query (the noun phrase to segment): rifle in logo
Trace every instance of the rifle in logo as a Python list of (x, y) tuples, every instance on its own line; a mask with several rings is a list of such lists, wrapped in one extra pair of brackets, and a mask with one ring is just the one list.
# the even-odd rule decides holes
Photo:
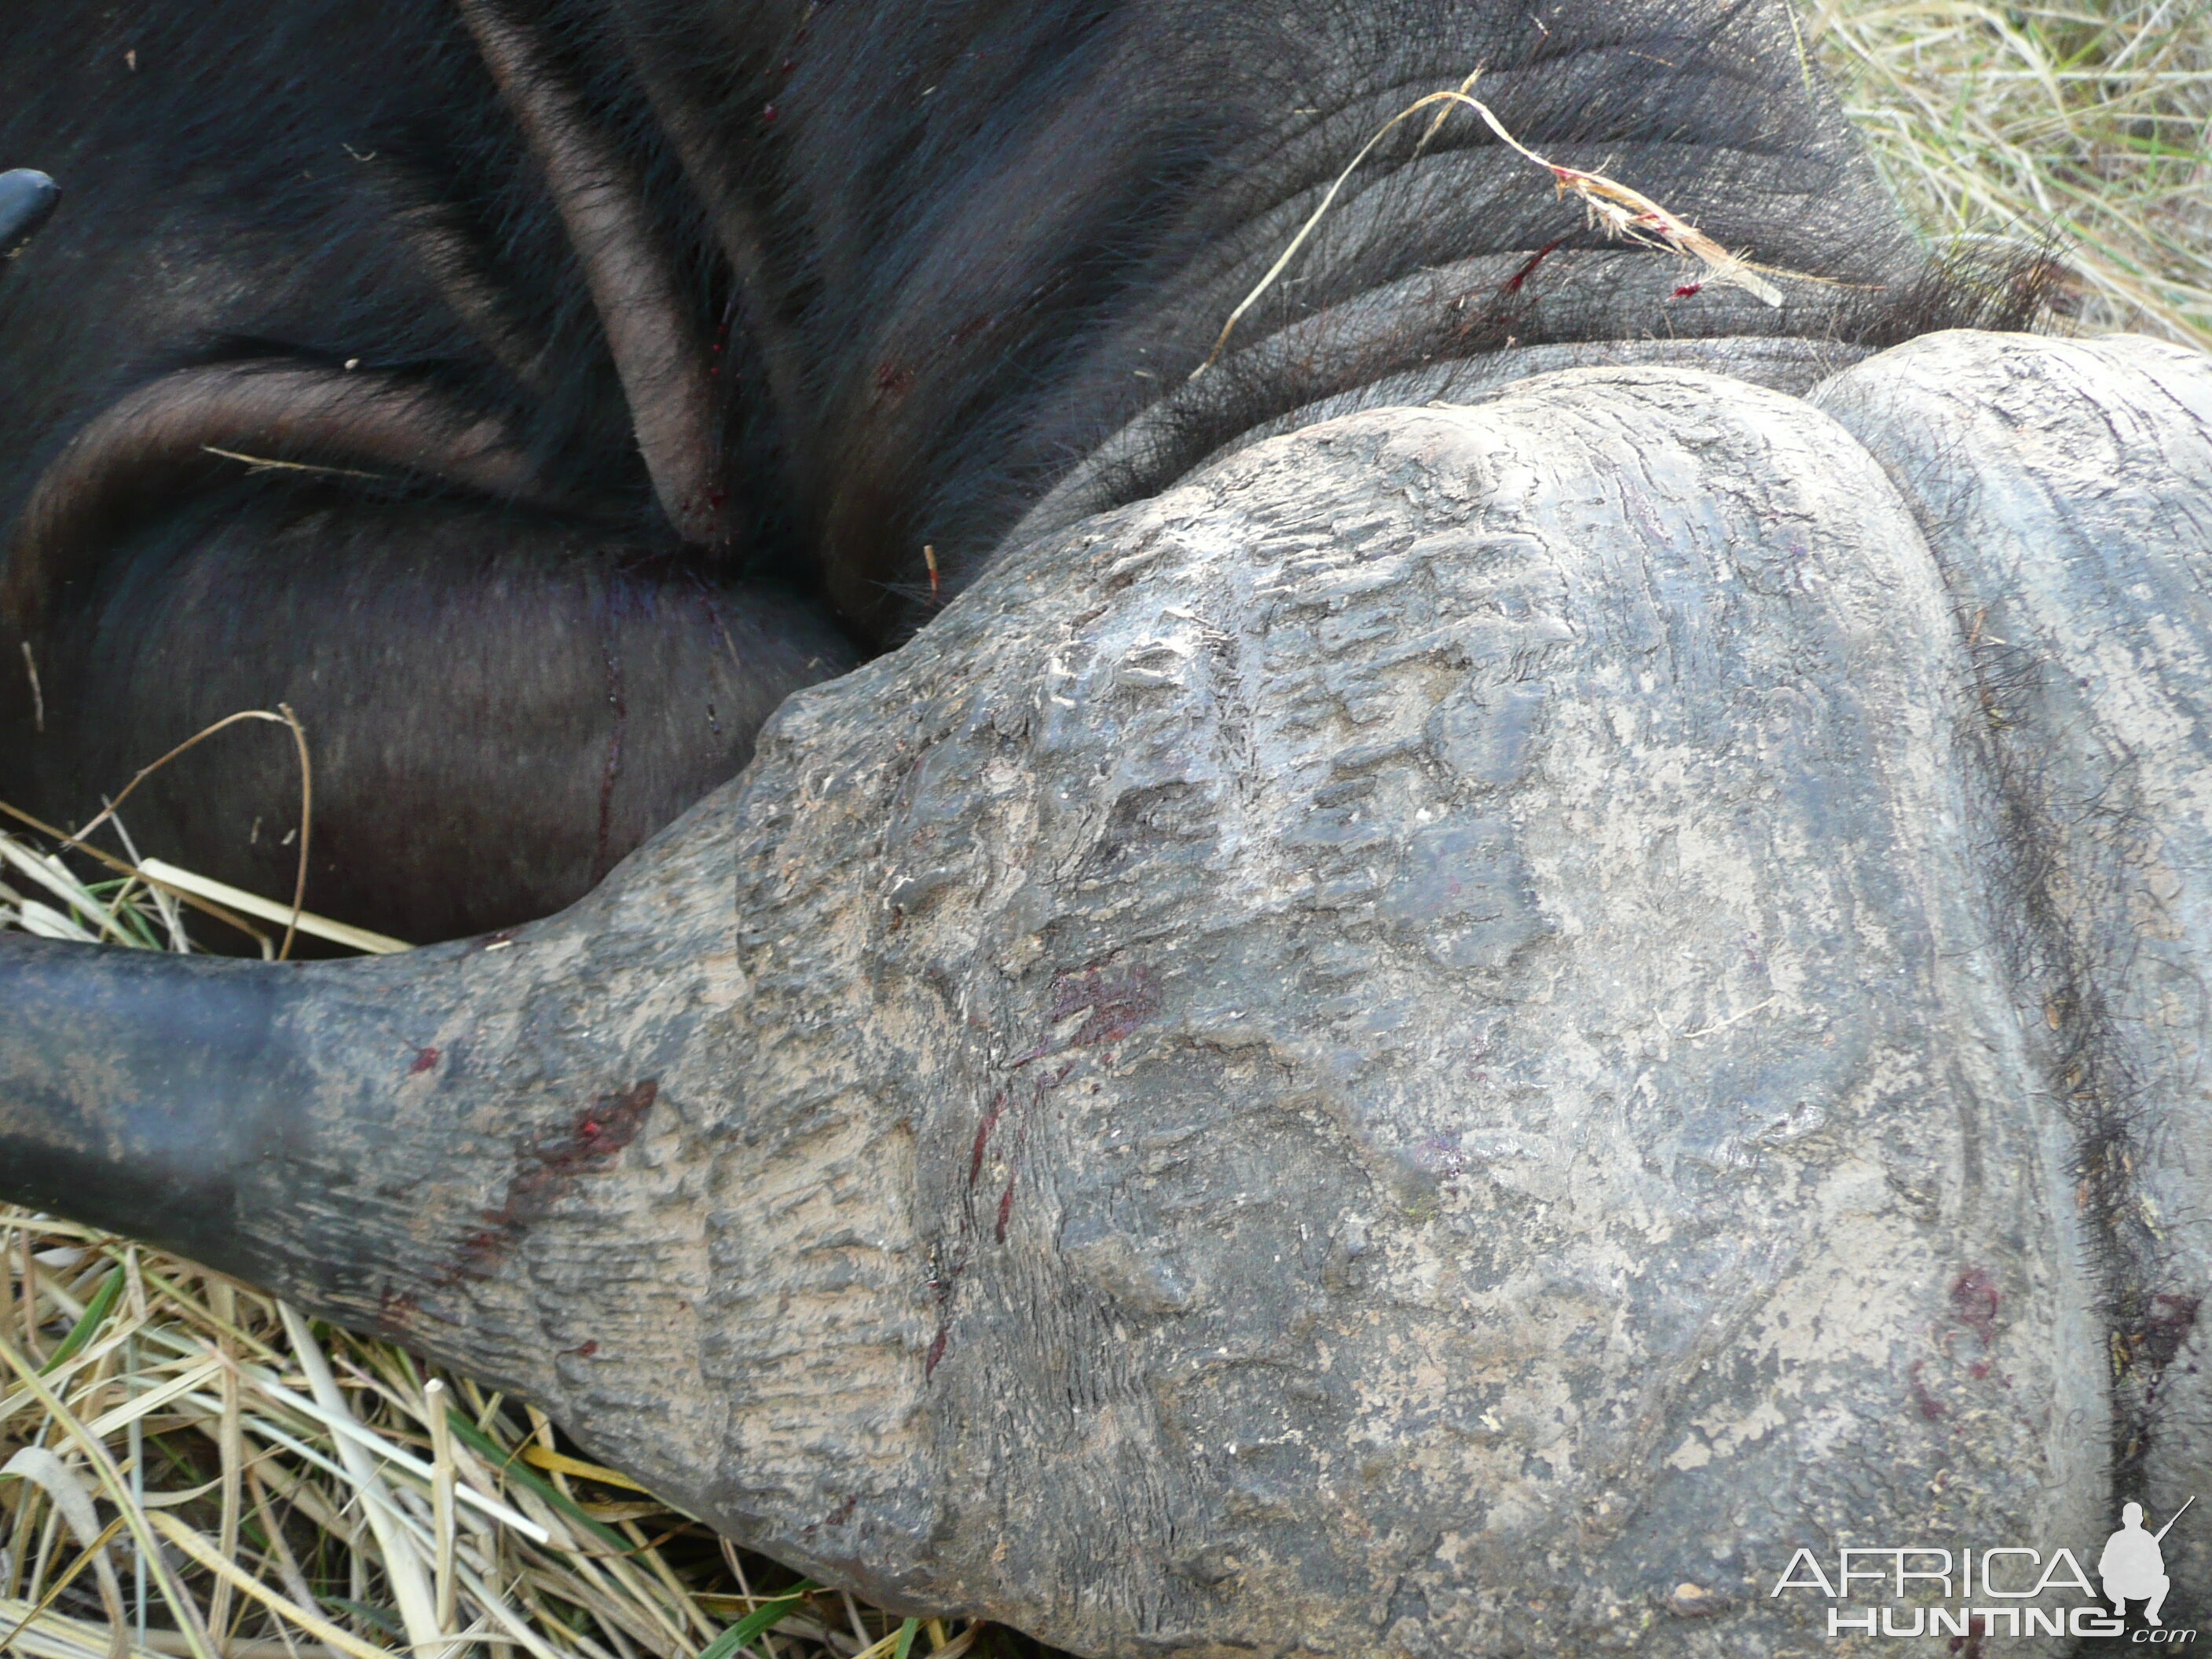
[(2100, 1558), (2099, 1569), (2106, 1599), (2111, 1602), (2116, 1617), (2124, 1618), (2128, 1600), (2146, 1601), (2145, 1619), (2153, 1627), (2161, 1625), (2160, 1613), (2171, 1588), (2171, 1579), (2166, 1573), (2160, 1546), (2165, 1536), (2196, 1500), (2193, 1494), (2154, 1535), (2142, 1528), (2142, 1509), (2132, 1501), (2124, 1506), (2121, 1528), (2110, 1536)]

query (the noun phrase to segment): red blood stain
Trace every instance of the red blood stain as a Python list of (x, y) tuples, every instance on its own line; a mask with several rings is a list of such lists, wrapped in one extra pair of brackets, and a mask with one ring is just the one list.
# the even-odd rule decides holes
[(436, 1279), (443, 1285), (486, 1276), (516, 1241), (586, 1176), (605, 1168), (634, 1139), (657, 1097), (657, 1079), (647, 1079), (623, 1093), (605, 1097), (578, 1115), (571, 1124), (518, 1150), (501, 1206), (481, 1213), (484, 1225), (462, 1237), (452, 1264)]
[(1561, 246), (1566, 238), (1563, 235), (1550, 241), (1533, 253), (1501, 287), (1500, 293), (1511, 294), (1519, 292), (1526, 281), (1553, 252)]
[(760, 118), (763, 125), (773, 125), (776, 118), (777, 113), (776, 106), (771, 103), (763, 106)]
[(534, 1152), (540, 1170), (553, 1176), (571, 1175), (596, 1166), (631, 1143), (643, 1117), (657, 1098), (657, 1080), (647, 1079), (621, 1095), (606, 1097), (579, 1117), (570, 1134), (541, 1145)]
[(1079, 973), (1061, 975), (1054, 981), (1048, 1017), (1055, 1024), (1087, 1009), (1088, 1016), (1068, 1042), (1073, 1047), (1089, 1047), (1126, 1038), (1158, 1009), (1158, 1000), (1150, 972), (1140, 965), (1116, 971), (1087, 969)]
[(448, 1286), (463, 1279), (487, 1278), (503, 1255), (509, 1240), (506, 1234), (487, 1228), (472, 1231), (462, 1237), (453, 1263), (437, 1275), (434, 1282)]
[(2002, 1297), (1986, 1270), (1971, 1267), (1961, 1273), (1950, 1289), (1949, 1300), (1953, 1321), (1974, 1333), (1985, 1347), (1991, 1346), (1996, 1332), (1996, 1317)]
[(595, 1340), (588, 1340), (578, 1346), (563, 1352), (568, 1354), (574, 1357), (589, 1358), (594, 1356), (599, 1349), (599, 1345)]
[(433, 1046), (419, 1048), (407, 1070), (407, 1076), (416, 1076), (429, 1071), (436, 1066), (441, 1054), (438, 1048)]
[(980, 1123), (975, 1139), (967, 1183), (972, 1188), (979, 1177), (988, 1139), (1000, 1119), (1006, 1100), (1005, 1093), (1001, 1091), (995, 1095)]
[(932, 1375), (944, 1355), (949, 1340), (949, 1328), (941, 1324), (925, 1357), (925, 1380)]
[(1673, 297), (1680, 298), (1692, 297), (1702, 291), (1703, 283), (1699, 281), (1693, 281), (1677, 287), (1673, 290)]
[(1007, 1183), (997, 1206), (994, 1239), (1002, 1245), (1006, 1239), (1015, 1190), (1032, 1115), (1048, 1093), (1068, 1076), (1076, 1062), (1069, 1060), (1052, 1073), (1035, 1080), (1029, 1098), (1017, 1115), (1012, 1146), (1006, 1156), (1008, 1169)]

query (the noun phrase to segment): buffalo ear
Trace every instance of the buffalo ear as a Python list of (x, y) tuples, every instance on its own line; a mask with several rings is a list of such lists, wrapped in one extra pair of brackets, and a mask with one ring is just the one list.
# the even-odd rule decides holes
[(13, 256), (47, 222), (59, 200), (60, 191), (50, 176), (33, 169), (17, 169), (0, 173), (0, 257)]

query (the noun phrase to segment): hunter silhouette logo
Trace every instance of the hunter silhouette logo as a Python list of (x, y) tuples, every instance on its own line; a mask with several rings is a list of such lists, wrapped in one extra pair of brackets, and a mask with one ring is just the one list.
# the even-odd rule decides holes
[(2160, 1544), (2166, 1534), (2195, 1502), (2193, 1494), (2156, 1534), (2147, 1533), (2142, 1527), (2142, 1508), (2132, 1501), (2124, 1506), (2121, 1528), (2110, 1536), (2100, 1558), (2099, 1571), (2105, 1595), (2117, 1617), (2124, 1618), (2128, 1600), (2146, 1600), (2144, 1616), (2150, 1626), (2161, 1626), (2160, 1613), (2172, 1585), (2166, 1572)]

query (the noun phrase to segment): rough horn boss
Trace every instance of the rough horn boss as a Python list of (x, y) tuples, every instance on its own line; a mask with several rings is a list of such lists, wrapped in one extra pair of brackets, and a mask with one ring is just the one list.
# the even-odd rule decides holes
[[(1136, 295), (1042, 298), (1020, 326), (1062, 349), (1042, 368), (941, 332), (955, 279), (1065, 192), (1035, 151), (958, 215), (864, 266), (812, 251), (815, 297), (756, 312), (762, 363), (787, 376), (793, 507), (848, 615), (895, 611), (899, 538), (941, 512), (962, 595), (897, 651), (783, 705), (750, 764), (553, 919), (380, 961), (270, 968), (0, 939), (0, 1190), (176, 1248), (348, 1324), (380, 1329), (544, 1404), (587, 1447), (738, 1538), (899, 1610), (982, 1612), (1080, 1652), (1808, 1654), (1829, 1649), (1820, 1599), (1768, 1592), (1796, 1548), (1951, 1537), (2093, 1547), (2126, 1492), (2165, 1514), (2209, 1480), (2194, 1328), (2152, 1316), (2201, 1295), (2212, 1244), (2203, 1193), (2208, 606), (2197, 579), (2212, 546), (2212, 372), (2172, 347), (1942, 331), (1869, 356), (1897, 314), (1828, 289), (1780, 308), (1722, 295), (1702, 337), (1642, 340), (1664, 266), (1619, 250), (1484, 247), (1440, 278), (1413, 143), (1337, 247), (1210, 387), (1130, 403), (1130, 341), (1180, 380), (1281, 227), (1264, 210), (1238, 242), (1195, 185), (1152, 179), (1204, 234), (1160, 237)], [(1601, 40), (1550, 12), (1516, 127), (1547, 147), (1543, 98), (1617, 94), (1625, 130), (1679, 135), (1687, 114), (1636, 104), (1612, 49), (1662, 20), (1796, 136), (1711, 160), (1793, 269), (1904, 283), (1901, 237), (1859, 257), (1784, 211), (1808, 167), (1883, 222), (1834, 117), (1808, 103), (1778, 12), (1612, 14)], [(674, 39), (606, 15), (747, 286), (804, 239), (742, 231), (754, 167), (670, 64)], [(944, 382), (823, 379), (837, 325), (931, 337)], [(714, 456), (641, 418), (637, 501), (678, 507)], [(1103, 23), (1096, 60), (1052, 62), (1052, 94), (1100, 120), (1139, 40)], [(1443, 341), (1471, 307), (1516, 307), (1544, 272), (1562, 334)], [(1140, 48), (1217, 69), (1233, 114), (1242, 58), (1171, 30)], [(777, 166), (826, 145), (797, 100), (777, 106)], [(1421, 15), (1470, 56), (1498, 20), (1436, 7)], [(1375, 7), (1316, 22), (1391, 41), (1406, 20)], [(1342, 152), (1288, 146), (1304, 185)], [(1504, 161), (1459, 150), (1455, 190)], [(838, 223), (830, 177), (796, 199)]]

